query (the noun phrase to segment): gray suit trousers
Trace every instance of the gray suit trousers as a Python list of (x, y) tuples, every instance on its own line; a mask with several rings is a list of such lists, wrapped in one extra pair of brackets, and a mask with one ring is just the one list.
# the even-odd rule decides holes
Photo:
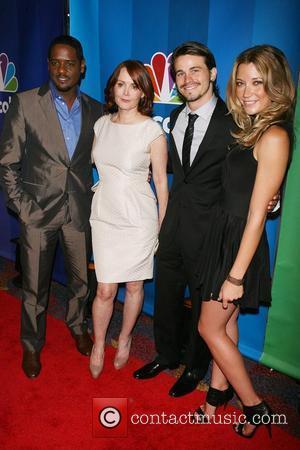
[(55, 251), (58, 241), (60, 241), (64, 256), (66, 270), (68, 279), (67, 283), (68, 293), (65, 321), (73, 334), (82, 334), (84, 330), (84, 309), (88, 295), (87, 265), (91, 246), (89, 225), (85, 231), (78, 231), (73, 225), (70, 219), (67, 205), (64, 205), (53, 220), (45, 226), (39, 227), (32, 224), (21, 224), (20, 246), (21, 250), (21, 261), (23, 280), (23, 297), (21, 317), (21, 340), (23, 347), (31, 351), (40, 351), (45, 343), (46, 327), (46, 315), (47, 311), (50, 285)]

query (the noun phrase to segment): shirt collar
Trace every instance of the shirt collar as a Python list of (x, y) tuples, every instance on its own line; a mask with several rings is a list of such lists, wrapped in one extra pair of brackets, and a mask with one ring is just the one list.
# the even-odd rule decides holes
[[(50, 88), (52, 96), (54, 100), (58, 99), (64, 101), (63, 97), (59, 94), (52, 80), (50, 80), (49, 83)], [(80, 103), (80, 98), (81, 94), (80, 91), (79, 86), (77, 86), (76, 97)]]
[(191, 110), (186, 103), (185, 111), (186, 117), (189, 113), (196, 114), (206, 120), (210, 119), (211, 116), (215, 108), (217, 102), (217, 98), (214, 93), (212, 96), (204, 105), (200, 106), (197, 110), (191, 111)]

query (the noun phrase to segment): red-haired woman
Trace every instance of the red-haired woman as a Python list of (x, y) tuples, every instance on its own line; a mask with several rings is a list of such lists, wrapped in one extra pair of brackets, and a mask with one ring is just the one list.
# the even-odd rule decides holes
[[(166, 169), (167, 161), (167, 148), (166, 139), (160, 125), (151, 118), (154, 90), (148, 73), (141, 61), (127, 60), (118, 65), (109, 80), (106, 90), (107, 109), (110, 113), (100, 118), (94, 126), (95, 136), (92, 155), (101, 179), (93, 198), (91, 217), (92, 239), (96, 273), (98, 284), (96, 296), (93, 305), (94, 344), (90, 360), (90, 370), (93, 377), (97, 379), (103, 367), (106, 332), (113, 312), (113, 305), (119, 283), (126, 282), (126, 290), (123, 319), (114, 365), (117, 370), (127, 363), (131, 345), (132, 331), (142, 307), (143, 297), (143, 281), (153, 277), (153, 259), (158, 237), (158, 232), (166, 211), (168, 193)], [(158, 210), (155, 196), (148, 181), (150, 163), (158, 202)]]

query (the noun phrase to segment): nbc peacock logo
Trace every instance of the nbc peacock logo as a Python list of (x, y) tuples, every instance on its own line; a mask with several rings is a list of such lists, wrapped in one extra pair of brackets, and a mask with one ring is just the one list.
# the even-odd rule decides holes
[(167, 56), (161, 52), (156, 52), (151, 59), (151, 64), (145, 64), (152, 81), (155, 93), (154, 103), (173, 104), (181, 104), (182, 100), (179, 98), (176, 86), (171, 75), (170, 66), (170, 61), (172, 53)]
[(16, 70), (15, 68), (15, 64), (12, 62), (10, 62), (8, 57), (6, 53), (1, 53), (0, 56), (0, 92), (10, 92), (12, 93), (17, 91), (18, 87), (18, 81), (15, 75)]

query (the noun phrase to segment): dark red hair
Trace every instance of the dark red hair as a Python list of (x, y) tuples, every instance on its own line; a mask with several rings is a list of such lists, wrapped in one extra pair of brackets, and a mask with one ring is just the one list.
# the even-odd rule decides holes
[(118, 79), (121, 69), (125, 68), (132, 79), (138, 88), (143, 92), (144, 96), (140, 100), (138, 107), (138, 111), (142, 114), (148, 116), (152, 114), (153, 101), (154, 97), (154, 89), (152, 84), (151, 79), (143, 63), (137, 60), (126, 60), (118, 65), (108, 80), (107, 85), (105, 89), (106, 109), (110, 112), (117, 112), (117, 106), (114, 99), (114, 87)]

